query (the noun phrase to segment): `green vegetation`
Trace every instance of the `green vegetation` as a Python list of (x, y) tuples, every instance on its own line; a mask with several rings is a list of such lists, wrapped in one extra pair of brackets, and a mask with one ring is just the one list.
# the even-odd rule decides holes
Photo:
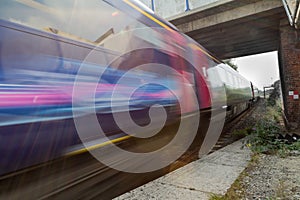
[(232, 68), (237, 71), (238, 67), (237, 65), (233, 63), (232, 59), (227, 59), (229, 60), (224, 60), (224, 63), (228, 65)]
[(248, 137), (246, 144), (253, 151), (257, 153), (271, 153), (271, 154), (276, 152), (276, 150), (280, 149), (285, 142), (281, 139), (279, 139), (280, 133), (281, 135), (281, 130), (277, 123), (274, 120), (270, 119), (262, 119), (264, 120), (259, 121), (256, 125), (252, 130), (251, 134)]
[(275, 84), (272, 84), (272, 88), (273, 86), (274, 88), (270, 94), (270, 97), (268, 99), (268, 105), (275, 106), (277, 102), (277, 101), (280, 97), (281, 93), (280, 95), (280, 86), (281, 88), (280, 80), (278, 80), (273, 83)]
[(212, 194), (209, 199), (210, 200), (227, 200), (225, 197), (225, 196), (214, 194)]
[(248, 136), (245, 144), (255, 153), (276, 154), (280, 156), (280, 157), (284, 157), (288, 156), (291, 151), (296, 150), (300, 150), (300, 141), (291, 142), (284, 138), (287, 133), (283, 126), (280, 124), (281, 116), (281, 108), (277, 101), (274, 106), (268, 105), (264, 114), (261, 120), (257, 122), (255, 126), (251, 129), (250, 133), (247, 131)]
[(245, 136), (249, 135), (252, 131), (252, 127), (247, 127), (247, 128), (236, 130), (234, 130), (232, 134), (238, 136)]

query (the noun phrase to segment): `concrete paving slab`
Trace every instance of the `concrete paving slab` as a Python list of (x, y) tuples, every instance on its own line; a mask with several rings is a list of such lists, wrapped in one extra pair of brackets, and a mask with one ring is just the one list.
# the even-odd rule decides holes
[(241, 140), (240, 140), (203, 158), (193, 162), (164, 176), (153, 181), (116, 198), (117, 200), (130, 199), (185, 199), (209, 199), (211, 193), (224, 195), (239, 175), (246, 167), (251, 157), (251, 151), (246, 148), (241, 148), (243, 145)]
[(250, 161), (251, 157), (251, 155), (249, 154), (235, 153), (234, 157), (233, 154), (233, 152), (229, 152), (223, 151), (218, 154), (214, 154), (213, 156), (203, 158), (202, 161), (202, 162), (213, 163), (218, 165), (235, 166), (239, 166), (244, 167)]
[(178, 200), (187, 199), (207, 199), (209, 198), (209, 194), (191, 189), (187, 188), (182, 188), (177, 186), (160, 183), (156, 181), (147, 184), (136, 189), (121, 196), (117, 198), (114, 199), (117, 200), (139, 200), (144, 199), (142, 200), (152, 199), (150, 200), (157, 199), (163, 200), (166, 199)]
[(172, 175), (163, 177), (156, 181), (161, 183), (174, 185), (178, 187), (183, 187), (208, 193), (225, 194), (227, 190), (235, 180), (237, 178), (236, 174), (240, 174), (244, 168), (238, 166), (238, 167), (229, 166), (221, 165), (210, 163), (202, 162), (204, 163), (195, 163), (193, 170), (182, 170), (178, 171)]
[(226, 151), (229, 152), (242, 153), (242, 155), (246, 151), (250, 152), (250, 149), (246, 148), (248, 147), (243, 147), (245, 146), (244, 144), (246, 139), (244, 138), (242, 139), (237, 141), (227, 146), (222, 148), (219, 150), (217, 151), (220, 152)]

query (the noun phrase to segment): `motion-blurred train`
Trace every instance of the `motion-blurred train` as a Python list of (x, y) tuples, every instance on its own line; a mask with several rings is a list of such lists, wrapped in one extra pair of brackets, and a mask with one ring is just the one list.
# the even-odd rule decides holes
[[(234, 70), (217, 59), (201, 46), (187, 36), (181, 33), (171, 24), (159, 17), (138, 1), (134, 0), (15, 0), (2, 0), (0, 8), (0, 147), (0, 176), (76, 152), (83, 148), (82, 139), (78, 136), (74, 119), (84, 117), (91, 110), (95, 111), (98, 120), (107, 137), (113, 142), (128, 139), (127, 134), (122, 132), (112, 115), (114, 113), (130, 112), (133, 122), (142, 127), (150, 123), (149, 110), (157, 105), (163, 106), (167, 113), (166, 125), (171, 123), (181, 117), (188, 116), (196, 112), (211, 112), (214, 101), (217, 106), (213, 109), (226, 111), (226, 121), (239, 114), (249, 107), (254, 97), (252, 84)], [(99, 135), (86, 135), (87, 144), (94, 145), (93, 141), (99, 141)], [(221, 91), (225, 90), (225, 96)]]

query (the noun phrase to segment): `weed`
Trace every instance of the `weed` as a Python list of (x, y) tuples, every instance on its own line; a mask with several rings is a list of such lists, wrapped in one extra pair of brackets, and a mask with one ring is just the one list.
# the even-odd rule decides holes
[(281, 129), (277, 123), (273, 120), (267, 119), (263, 119), (257, 123), (251, 134), (249, 136), (247, 140), (247, 143), (251, 150), (258, 153), (262, 153), (273, 154), (284, 145), (285, 141), (279, 138), (282, 132)]
[(288, 150), (292, 151), (295, 150), (300, 150), (300, 140), (297, 141), (293, 143), (288, 146)]
[(276, 197), (280, 199), (286, 199), (287, 197), (286, 191), (288, 187), (284, 181), (283, 180), (279, 180), (279, 182), (276, 188), (275, 193)]
[(282, 136), (286, 134), (284, 128), (280, 124), (281, 114), (282, 110), (279, 103), (275, 102), (273, 106), (267, 106), (266, 111), (263, 118), (259, 121), (256, 124), (251, 130), (252, 130), (247, 139), (245, 145), (249, 147), (253, 152), (258, 153), (272, 154), (276, 154), (281, 157), (287, 157), (291, 151), (296, 150), (300, 150), (300, 141), (295, 142), (293, 143), (289, 141)]
[(246, 127), (248, 128), (238, 130), (234, 130), (232, 134), (238, 136), (246, 136), (250, 134), (252, 130), (252, 128), (250, 127)]
[(276, 121), (272, 119), (268, 119), (264, 118), (256, 124), (256, 126), (252, 129), (253, 131), (249, 135), (246, 141), (246, 146), (248, 146), (253, 152), (258, 153), (272, 154), (276, 154), (280, 157), (287, 157), (290, 153), (292, 151), (296, 150), (300, 150), (300, 140), (293, 142), (287, 141), (289, 140), (282, 138), (284, 137), (282, 136), (286, 134), (280, 126)]
[(212, 194), (209, 199), (210, 200), (227, 200), (225, 196), (214, 194)]

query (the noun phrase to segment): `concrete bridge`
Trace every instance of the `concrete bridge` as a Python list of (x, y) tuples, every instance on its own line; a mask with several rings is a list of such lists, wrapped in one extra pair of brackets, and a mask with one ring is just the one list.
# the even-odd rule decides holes
[[(151, 8), (154, 1), (154, 10), (163, 17), (167, 17), (168, 20), (179, 28), (183, 32), (191, 37), (219, 58), (224, 59), (237, 57), (272, 51), (278, 50), (280, 39), (279, 34), (280, 20), (287, 20), (286, 13), (281, 0), (188, 0), (154, 0), (156, 1), (142, 0), (148, 4)], [(189, 7), (190, 11), (184, 11)]]
[[(233, 58), (238, 57), (273, 51), (278, 51), (279, 56), (280, 74), (281, 78), (285, 113), (289, 127), (295, 129), (300, 128), (300, 100), (296, 98), (300, 91), (300, 31), (294, 28), (300, 25), (297, 21), (299, 17), (299, 3), (295, 0), (141, 0), (145, 3), (157, 13), (168, 20), (176, 26), (183, 32), (191, 37), (198, 42), (208, 50), (221, 59)], [(256, 72), (260, 74), (265, 72)], [(291, 95), (292, 93), (296, 96)]]
[(182, 31), (194, 39), (218, 57), (222, 59), (237, 57), (277, 50), (279, 45), (279, 25), (281, 19), (287, 19), (283, 6), (280, 0), (263, 0), (259, 1), (255, 0), (239, 1), (230, 1), (216, 2), (207, 6), (204, 11), (202, 7), (169, 19), (175, 25)]

